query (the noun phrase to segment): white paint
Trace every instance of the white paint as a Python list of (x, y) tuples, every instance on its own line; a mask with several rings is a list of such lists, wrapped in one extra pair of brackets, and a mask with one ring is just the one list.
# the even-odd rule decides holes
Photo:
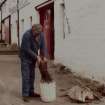
[[(105, 7), (105, 0), (65, 0), (66, 6), (66, 14), (70, 25), (70, 29), (71, 33), (69, 34), (67, 31), (67, 24), (65, 30), (66, 32), (65, 39), (62, 37), (64, 36), (63, 29), (63, 19), (62, 15), (63, 15), (61, 4), (63, 3), (63, 0), (54, 0), (54, 17), (55, 23), (54, 21), (55, 35), (55, 61), (57, 61), (61, 62), (70, 67), (75, 71), (79, 72), (80, 74), (84, 76), (95, 77), (95, 79), (101, 80), (105, 80), (104, 76), (105, 72), (105, 11), (104, 13)], [(26, 30), (30, 28), (30, 16), (32, 16), (32, 24), (37, 23), (39, 23), (39, 15), (37, 11), (35, 10), (35, 6), (36, 6), (46, 1), (47, 0), (30, 0), (31, 3), (27, 6), (20, 10), (20, 24), (21, 26), (21, 20), (24, 19), (24, 30)], [(16, 25), (17, 15), (15, 12), (11, 17), (12, 23), (13, 25), (12, 42), (17, 42), (16, 29)], [(21, 27), (20, 25), (20, 39), (21, 41), (23, 33), (21, 30), (22, 30)]]
[(66, 11), (68, 15), (69, 19), (70, 29), (71, 27), (71, 33), (66, 35), (66, 37), (67, 38), (63, 39), (62, 34), (62, 30), (60, 14), (60, 6), (58, 7), (59, 2), (55, 4), (55, 10), (56, 8), (55, 15), (55, 37), (56, 41), (55, 45), (55, 52), (56, 60), (62, 62), (66, 65), (70, 67), (74, 70), (78, 72), (82, 73), (83, 76), (88, 76), (90, 77), (95, 76), (97, 80), (98, 79), (103, 80), (105, 73), (105, 12), (104, 14), (105, 6), (105, 2), (104, 0), (98, 1), (100, 0), (65, 0), (66, 4)]
[[(39, 23), (39, 15), (37, 11), (35, 10), (35, 6), (36, 6), (46, 1), (46, 0), (41, 1), (43, 0), (29, 0), (30, 4), (21, 9), (20, 10), (20, 15), (19, 13), (20, 17), (20, 21), (19, 19), (20, 25), (20, 42), (21, 44), (21, 41), (23, 34), (26, 30), (30, 29), (30, 16), (32, 16), (32, 24)], [(9, 15), (11, 15), (11, 22), (12, 26), (11, 31), (11, 39), (12, 43), (18, 43), (17, 31), (17, 27), (16, 23), (17, 19), (17, 11), (12, 13), (12, 15), (9, 11), (10, 6), (12, 9), (15, 5), (16, 7), (17, 0), (9, 0), (5, 3), (8, 5), (4, 5), (3, 10), (3, 19)], [(21, 22), (22, 19), (24, 19), (24, 31), (22, 31), (23, 26), (21, 26), (22, 25)], [(21, 3), (21, 0), (20, 1)]]

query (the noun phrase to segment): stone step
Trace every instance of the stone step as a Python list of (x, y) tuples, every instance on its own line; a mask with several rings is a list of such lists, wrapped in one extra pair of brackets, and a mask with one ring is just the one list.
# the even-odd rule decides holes
[(0, 48), (5, 47), (9, 46), (8, 45), (7, 43), (0, 43)]
[(4, 48), (0, 48), (0, 55), (18, 55), (19, 53), (19, 49), (14, 49)]
[(8, 50), (10, 51), (0, 51), (0, 55), (19, 55), (19, 51), (14, 51)]
[(0, 43), (1, 47), (0, 45), (0, 55), (18, 55), (19, 53), (19, 48), (18, 47), (14, 47), (10, 45), (5, 45), (7, 46), (3, 45), (3, 47)]

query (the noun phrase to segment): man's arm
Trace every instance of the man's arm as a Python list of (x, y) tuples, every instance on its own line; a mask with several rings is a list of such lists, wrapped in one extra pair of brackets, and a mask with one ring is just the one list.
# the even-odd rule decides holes
[(45, 42), (44, 33), (42, 31), (41, 36), (40, 40), (41, 38), (40, 45), (40, 52), (42, 56), (47, 57), (48, 54)]
[(29, 33), (25, 33), (28, 35), (24, 35), (22, 40), (21, 49), (22, 50), (26, 52), (32, 59), (37, 59), (37, 54), (31, 50), (31, 47), (30, 38), (28, 34)]

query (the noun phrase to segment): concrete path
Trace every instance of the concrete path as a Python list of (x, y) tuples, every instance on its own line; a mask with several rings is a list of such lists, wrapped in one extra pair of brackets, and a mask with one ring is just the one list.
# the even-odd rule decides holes
[[(13, 56), (11, 55), (7, 56), (5, 55), (1, 55), (0, 58), (0, 105), (83, 105), (81, 104), (71, 103), (69, 99), (64, 97), (59, 97), (61, 93), (60, 94), (59, 88), (61, 88), (61, 87), (64, 83), (61, 82), (67, 81), (65, 80), (63, 81), (57, 80), (57, 98), (56, 102), (50, 103), (46, 103), (42, 102), (39, 98), (31, 100), (30, 103), (24, 103), (21, 99), (21, 79), (20, 62), (18, 56), (14, 55)], [(36, 91), (40, 93), (39, 88), (40, 74), (37, 69), (36, 72), (36, 82), (35, 87), (36, 85)], [(102, 101), (104, 102), (96, 102), (89, 104), (83, 104), (86, 105), (105, 105), (104, 100)], [(53, 72), (53, 70), (52, 68), (48, 68), (52, 71)], [(54, 73), (53, 73), (53, 77), (54, 77)], [(61, 86), (60, 85), (61, 83)]]

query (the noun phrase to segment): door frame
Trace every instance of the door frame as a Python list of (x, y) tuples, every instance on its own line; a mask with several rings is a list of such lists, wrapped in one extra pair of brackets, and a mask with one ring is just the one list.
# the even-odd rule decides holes
[(35, 8), (37, 11), (41, 8), (46, 6), (47, 5), (52, 4), (50, 3), (54, 3), (54, 0), (48, 0), (36, 6)]
[[(9, 43), (7, 44), (11, 44), (11, 15), (10, 15), (6, 17), (2, 20), (1, 24), (7, 19), (9, 19)], [(2, 35), (2, 33), (0, 34)], [(3, 28), (2, 27), (2, 29), (3, 29)], [(2, 36), (2, 37), (3, 37), (4, 36)]]
[[(42, 3), (42, 4), (37, 5), (35, 8), (38, 12), (40, 17), (40, 23), (43, 24), (43, 19), (44, 19), (43, 15), (45, 14), (42, 14), (42, 18), (40, 14), (42, 13), (40, 12), (44, 13), (42, 12), (44, 7), (44, 11), (48, 9), (51, 9), (53, 11), (52, 14), (53, 12), (53, 16), (52, 20), (53, 18), (52, 27), (53, 27), (51, 32), (53, 33), (51, 38), (49, 39), (51, 40), (50, 45), (52, 44), (52, 46), (50, 46), (51, 48), (50, 47), (51, 53), (52, 54), (48, 53), (51, 55), (49, 59), (54, 60), (54, 56), (55, 44), (55, 40), (54, 29), (54, 0), (47, 0), (47, 1)], [(47, 38), (47, 40), (48, 40), (48, 39)]]

